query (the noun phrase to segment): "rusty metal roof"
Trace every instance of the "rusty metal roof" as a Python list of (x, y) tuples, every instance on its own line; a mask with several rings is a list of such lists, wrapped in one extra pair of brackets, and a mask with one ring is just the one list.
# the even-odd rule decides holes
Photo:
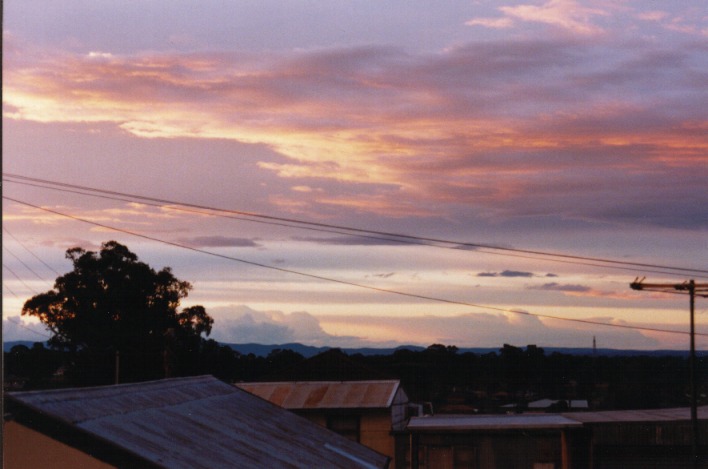
[(376, 380), (374, 381), (314, 381), (278, 382), (237, 383), (236, 386), (286, 409), (360, 409), (389, 408), (392, 404), (396, 395), (400, 388), (400, 382), (396, 380)]
[(388, 463), (388, 457), (381, 454), (210, 376), (201, 376), (112, 386), (12, 393), (6, 395), (15, 405), (40, 417), (49, 418), (80, 429), (99, 440), (106, 442), (146, 461), (167, 468), (273, 467), (384, 468)]

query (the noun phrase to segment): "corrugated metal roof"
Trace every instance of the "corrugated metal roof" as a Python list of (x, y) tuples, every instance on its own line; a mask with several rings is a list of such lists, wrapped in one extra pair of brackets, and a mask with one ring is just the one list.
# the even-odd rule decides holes
[[(530, 402), (526, 405), (530, 409), (545, 409), (562, 401), (563, 400), (557, 399), (547, 399), (547, 398)], [(569, 409), (585, 409), (589, 408), (587, 400), (564, 400), (567, 404)], [(515, 405), (511, 405), (512, 408)]]
[(545, 429), (552, 429), (574, 427), (581, 427), (581, 423), (557, 414), (528, 414), (506, 415), (441, 415), (418, 417), (412, 417), (408, 424), (407, 429), (411, 431), (436, 431), (443, 430), (454, 431), (477, 430)]
[[(690, 420), (690, 408), (672, 408), (666, 409), (632, 410), (585, 412), (577, 412), (557, 414), (526, 414), (504, 415), (441, 415), (418, 417), (412, 417), (406, 428), (411, 431), (447, 431), (484, 430), (535, 429), (545, 429), (575, 427), (595, 423), (665, 422)], [(703, 406), (698, 408), (698, 418), (702, 420), (708, 420), (708, 406)]]
[(270, 467), (328, 467), (332, 468), (385, 467), (389, 458), (365, 447), (210, 376), (202, 376), (104, 387), (10, 393), (8, 397), (23, 406), (81, 429), (100, 439), (107, 441), (148, 461), (171, 468)]
[(343, 409), (366, 408), (387, 408), (391, 406), (400, 385), (399, 380), (377, 380), (373, 381), (315, 381), (281, 382), (236, 383), (238, 387), (284, 408), (292, 410), (303, 409)]
[[(686, 421), (690, 420), (690, 408), (668, 408), (665, 409), (625, 410), (564, 413), (562, 415), (584, 423), (635, 422)], [(698, 418), (701, 420), (708, 420), (708, 406), (702, 406), (698, 408)]]
[(546, 408), (558, 402), (558, 400), (544, 399), (539, 399), (541, 400), (533, 401), (528, 403), (528, 408), (532, 409), (533, 408)]

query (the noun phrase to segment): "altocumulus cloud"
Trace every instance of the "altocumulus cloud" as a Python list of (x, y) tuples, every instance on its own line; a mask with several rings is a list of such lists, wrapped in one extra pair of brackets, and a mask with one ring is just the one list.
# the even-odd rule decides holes
[[(57, 50), (40, 54), (18, 43), (9, 43), (4, 98), (13, 119), (47, 122), (110, 123), (138, 137), (228, 139), (270, 147), (284, 158), (279, 162), (261, 161), (258, 166), (299, 187), (313, 178), (361, 185), (357, 194), (321, 193), (312, 196), (320, 206), (342, 207), (397, 216), (451, 214), (458, 207), (439, 203), (453, 200), (490, 217), (543, 216), (643, 225), (704, 227), (706, 155), (704, 82), (696, 78), (704, 71), (704, 48), (695, 41), (665, 44), (635, 37), (630, 41), (612, 41), (611, 49), (589, 38), (573, 41), (553, 36), (544, 40), (503, 39), (465, 43), (436, 52), (410, 53), (401, 48), (379, 46), (323, 48), (289, 54), (191, 53), (134, 54), (107, 58)], [(605, 16), (568, 0), (547, 2), (541, 6), (520, 5), (502, 10), (505, 19), (544, 24), (582, 32), (593, 31), (591, 21)], [(278, 203), (298, 202), (304, 192), (294, 191)], [(368, 196), (371, 181), (382, 185), (379, 193)]]

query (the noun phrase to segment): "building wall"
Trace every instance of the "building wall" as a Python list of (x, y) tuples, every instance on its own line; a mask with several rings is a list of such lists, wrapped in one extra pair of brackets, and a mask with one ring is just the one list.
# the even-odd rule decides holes
[[(394, 438), (391, 432), (391, 417), (385, 410), (380, 412), (363, 414), (360, 421), (360, 443), (380, 453), (387, 455), (393, 459), (395, 457)], [(392, 460), (391, 467), (395, 467), (395, 461)]]
[(505, 433), (475, 434), (422, 434), (414, 435), (413, 451), (416, 451), (417, 461), (411, 461), (411, 468), (416, 469), (494, 469), (498, 468), (517, 469), (527, 469), (546, 468), (561, 469), (563, 464), (560, 432), (509, 432)]
[(6, 421), (3, 427), (3, 469), (34, 469), (41, 468), (64, 469), (107, 469), (115, 467), (94, 458), (87, 454), (13, 421)]
[(409, 418), (409, 400), (402, 388), (399, 388), (394, 397), (391, 408), (391, 425), (392, 429), (397, 431), (404, 430)]
[(380, 409), (362, 411), (358, 409), (350, 412), (339, 410), (324, 410), (301, 412), (295, 412), (309, 420), (322, 426), (327, 427), (332, 418), (338, 416), (357, 416), (359, 420), (358, 424), (359, 428), (358, 437), (356, 441), (374, 450), (391, 458), (390, 468), (396, 467), (395, 462), (395, 440), (391, 430), (391, 416), (388, 409)]
[(294, 412), (303, 417), (304, 417), (312, 422), (317, 424), (323, 427), (327, 427), (327, 419), (326, 415), (321, 413), (305, 412)]

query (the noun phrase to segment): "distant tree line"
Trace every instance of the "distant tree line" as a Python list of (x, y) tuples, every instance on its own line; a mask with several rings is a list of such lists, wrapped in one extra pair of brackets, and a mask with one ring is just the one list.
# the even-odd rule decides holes
[[(554, 352), (548, 355), (540, 348), (532, 345), (522, 348), (506, 344), (497, 352), (479, 354), (468, 352), (462, 353), (454, 346), (434, 344), (421, 351), (401, 350), (385, 355), (347, 355), (336, 349), (308, 360), (293, 350), (276, 349), (265, 357), (239, 353), (208, 338), (214, 321), (202, 306), (179, 309), (180, 302), (192, 288), (188, 282), (177, 279), (167, 267), (156, 271), (119, 243), (109, 240), (96, 252), (74, 247), (65, 252), (74, 269), (57, 278), (53, 289), (30, 298), (23, 306), (22, 314), (38, 318), (52, 333), (48, 346), (37, 342), (31, 347), (17, 345), (4, 355), (4, 384), (6, 390), (95, 385), (156, 379), (165, 377), (210, 374), (228, 382), (269, 380), (400, 379), (412, 401), (431, 403), (435, 408), (451, 411), (495, 411), (512, 402), (520, 409), (529, 401), (541, 398), (561, 400), (585, 399), (595, 408), (650, 408), (688, 405), (688, 359), (671, 356), (578, 356)], [(707, 364), (701, 360), (698, 371), (701, 393), (705, 390)]]
[[(388, 355), (347, 355), (337, 349), (333, 350), (351, 364), (362, 367), (353, 379), (399, 379), (412, 401), (430, 403), (437, 412), (498, 412), (502, 405), (513, 403), (523, 409), (525, 403), (542, 398), (565, 400), (572, 399), (588, 400), (593, 409), (618, 409), (680, 407), (689, 405), (688, 359), (676, 356), (580, 356), (555, 352), (547, 355), (542, 348), (531, 346), (523, 348), (506, 344), (497, 352), (478, 354), (469, 352), (459, 353), (456, 347), (434, 344), (422, 351), (400, 350)], [(183, 356), (176, 376), (210, 374), (227, 382), (334, 379), (346, 378), (348, 371), (342, 372), (337, 363), (307, 367), (310, 360), (291, 350), (276, 349), (266, 357), (240, 353), (211, 339), (202, 339), (196, 347)], [(91, 380), (71, 372), (67, 364), (72, 355), (66, 351), (49, 349), (37, 342), (33, 347), (18, 345), (5, 354), (5, 386), (8, 391), (13, 386), (23, 389), (33, 389), (110, 383), (114, 363), (105, 359), (105, 370), (98, 379)], [(708, 365), (702, 358), (698, 364), (701, 393), (704, 401)], [(135, 380), (144, 378), (125, 372)], [(148, 379), (156, 379), (164, 376), (154, 375)]]

